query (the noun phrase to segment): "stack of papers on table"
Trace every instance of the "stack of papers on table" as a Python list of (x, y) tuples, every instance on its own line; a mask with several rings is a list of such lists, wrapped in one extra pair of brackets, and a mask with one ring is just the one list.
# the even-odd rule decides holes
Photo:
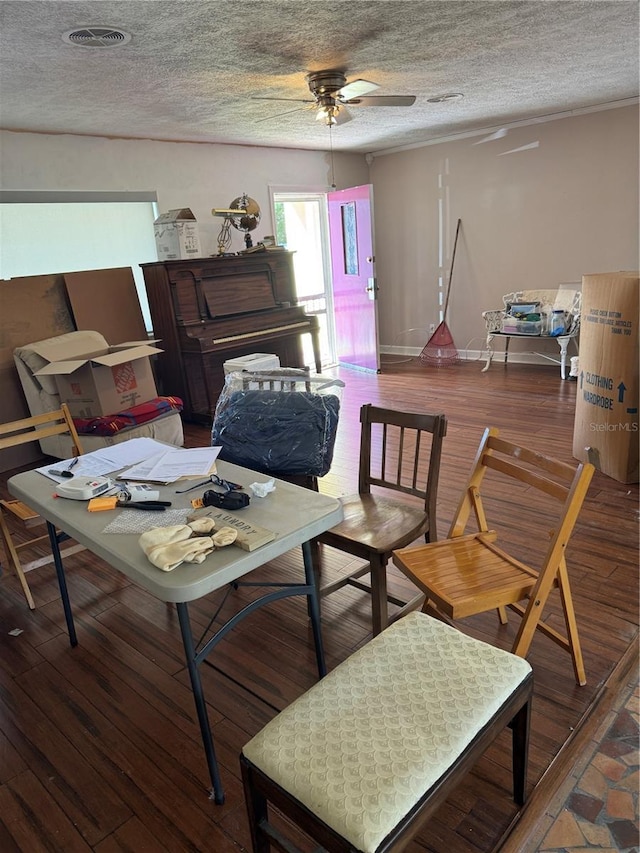
[(197, 477), (206, 477), (215, 472), (215, 461), (220, 451), (220, 447), (190, 448), (176, 448), (156, 454), (144, 460), (118, 475), (120, 479), (161, 483), (170, 483), (182, 478)]
[(150, 438), (142, 437), (132, 439), (82, 455), (76, 459), (60, 460), (35, 469), (50, 479), (62, 483), (65, 478), (55, 473), (70, 470), (73, 462), (72, 475), (92, 477), (106, 476), (119, 472), (118, 477), (121, 479), (171, 483), (183, 477), (207, 476), (215, 472), (215, 461), (220, 451), (221, 447), (210, 447), (190, 449), (172, 447)]

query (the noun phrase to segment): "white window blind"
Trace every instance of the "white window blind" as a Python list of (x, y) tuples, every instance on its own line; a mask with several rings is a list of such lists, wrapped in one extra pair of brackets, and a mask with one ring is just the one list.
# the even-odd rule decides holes
[[(0, 193), (0, 277), (5, 278), (121, 267), (131, 267), (133, 274), (146, 328), (151, 332), (151, 320), (140, 263), (157, 261), (153, 222), (157, 215), (155, 194), (146, 193), (141, 200), (111, 200), (112, 194), (92, 194), (89, 201), (84, 193), (5, 193)], [(121, 199), (129, 194), (119, 194)]]

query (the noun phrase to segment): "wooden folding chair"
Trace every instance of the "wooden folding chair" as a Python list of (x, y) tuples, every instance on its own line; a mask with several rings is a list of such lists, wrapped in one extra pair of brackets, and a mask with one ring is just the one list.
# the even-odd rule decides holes
[[(67, 406), (63, 403), (60, 409), (9, 423), (0, 424), (0, 450), (40, 440), (46, 437), (69, 433), (72, 440), (74, 456), (82, 455), (82, 450), (79, 438)], [(27, 505), (18, 500), (0, 500), (0, 529), (7, 557), (20, 582), (30, 609), (35, 609), (35, 604), (25, 574), (29, 567), (23, 567), (17, 552), (49, 539), (48, 535), (37, 536), (23, 542), (15, 541), (6, 521), (5, 513), (13, 517), (28, 529), (43, 523), (43, 519)]]
[[(393, 556), (393, 563), (422, 590), (426, 597), (423, 612), (431, 602), (442, 615), (454, 620), (496, 608), (503, 624), (507, 623), (506, 606), (521, 614), (522, 619), (511, 650), (516, 656), (527, 656), (536, 628), (570, 653), (577, 683), (584, 686), (586, 678), (565, 558), (565, 552), (594, 471), (592, 464), (568, 464), (499, 438), (497, 428), (485, 430), (471, 473), (446, 539), (433, 544), (397, 550)], [(489, 488), (485, 476), (489, 470), (517, 481), (524, 486), (523, 523), (532, 542), (543, 540), (548, 535), (550, 540), (540, 566), (536, 569), (496, 546), (497, 532), (489, 528), (481, 495), (481, 486)], [(553, 588), (558, 588), (567, 634), (561, 633), (543, 621), (543, 611)], [(533, 496), (531, 489), (559, 502), (561, 509), (553, 521), (540, 522), (548, 507)], [(515, 483), (502, 492), (502, 500), (516, 501), (519, 494)], [(475, 516), (478, 532), (464, 535), (471, 513)], [(533, 523), (527, 521), (527, 508), (535, 514)]]
[[(372, 623), (374, 636), (388, 625), (388, 602), (402, 608), (394, 614), (394, 619), (420, 605), (423, 596), (416, 596), (408, 603), (387, 592), (386, 566), (393, 550), (408, 545), (423, 535), (425, 542), (436, 541), (436, 500), (443, 438), (446, 434), (447, 422), (443, 414), (423, 414), (385, 409), (366, 404), (360, 410), (361, 431), (358, 493), (341, 498), (344, 510), (344, 519), (340, 524), (318, 537), (316, 541), (366, 560), (366, 565), (328, 584), (320, 583), (319, 590), (321, 599), (347, 585), (369, 592), (372, 599)], [(359, 579), (370, 573), (370, 585)], [(322, 572), (320, 566), (318, 570), (320, 581)]]

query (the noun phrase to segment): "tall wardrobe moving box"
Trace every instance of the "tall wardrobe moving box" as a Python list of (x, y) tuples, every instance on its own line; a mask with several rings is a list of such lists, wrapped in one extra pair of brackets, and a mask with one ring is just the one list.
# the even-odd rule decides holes
[(640, 274), (636, 271), (583, 275), (582, 298), (582, 319), (580, 337), (579, 368), (573, 443), (573, 456), (582, 461), (590, 461), (603, 473), (623, 483), (639, 482), (639, 384), (638, 369), (639, 347), (639, 306)]

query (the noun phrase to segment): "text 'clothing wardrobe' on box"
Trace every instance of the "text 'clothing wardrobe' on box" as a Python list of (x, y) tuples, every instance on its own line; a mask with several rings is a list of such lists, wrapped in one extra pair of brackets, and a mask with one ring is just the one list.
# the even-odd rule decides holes
[(639, 337), (638, 332), (640, 277), (638, 271), (626, 272), (618, 272), (584, 275), (582, 289), (582, 317), (573, 444), (573, 454), (578, 460), (592, 462), (599, 471), (623, 483), (636, 483), (639, 479)]

